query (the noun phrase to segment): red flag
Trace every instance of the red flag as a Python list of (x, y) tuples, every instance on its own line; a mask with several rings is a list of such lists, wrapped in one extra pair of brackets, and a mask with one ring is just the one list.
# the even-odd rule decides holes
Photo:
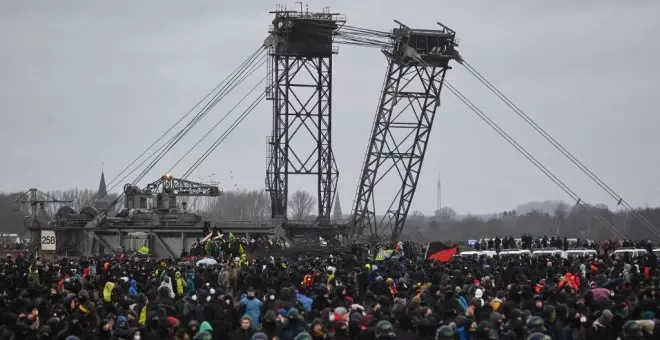
[(440, 262), (446, 262), (450, 260), (454, 255), (458, 253), (458, 246), (450, 247), (440, 242), (431, 242), (427, 248), (426, 257), (427, 260), (432, 260)]

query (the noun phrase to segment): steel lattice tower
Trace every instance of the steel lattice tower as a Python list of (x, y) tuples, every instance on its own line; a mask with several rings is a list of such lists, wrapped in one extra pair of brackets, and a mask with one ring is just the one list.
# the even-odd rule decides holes
[[(278, 11), (272, 12), (275, 16), (270, 32), (272, 41), (270, 50), (268, 97), (273, 103), (273, 126), (272, 135), (268, 139), (268, 166), (266, 182), (267, 189), (270, 193), (273, 218), (282, 218), (286, 222), (289, 175), (317, 175), (318, 194), (317, 199), (318, 224), (329, 224), (338, 176), (331, 145), (332, 121), (331, 107), (332, 71), (332, 56), (338, 52), (333, 46), (333, 39), (339, 25), (346, 21), (339, 15), (325, 10), (321, 13), (316, 13), (297, 11)], [(313, 151), (301, 151), (301, 147), (312, 147)]]
[[(440, 94), (446, 72), (449, 68), (449, 60), (459, 58), (456, 49), (455, 32), (444, 26), (439, 30), (415, 30), (399, 23), (400, 27), (392, 30), (392, 43), (390, 47), (383, 50), (388, 60), (388, 67), (362, 171), (354, 208), (351, 237), (361, 236), (366, 228), (372, 236), (381, 236), (391, 234), (393, 240), (397, 240), (403, 229), (417, 185), (437, 107), (440, 105)], [(378, 222), (374, 200), (374, 189), (380, 180), (392, 169), (397, 171), (401, 184), (388, 209)]]

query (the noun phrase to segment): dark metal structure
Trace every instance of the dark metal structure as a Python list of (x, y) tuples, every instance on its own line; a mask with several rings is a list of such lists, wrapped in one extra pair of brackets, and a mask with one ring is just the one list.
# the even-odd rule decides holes
[(290, 175), (312, 175), (317, 177), (318, 196), (318, 218), (315, 225), (329, 225), (339, 172), (334, 159), (331, 140), (332, 126), (331, 94), (332, 90), (332, 58), (338, 51), (333, 45), (333, 40), (338, 28), (346, 21), (341, 15), (330, 12), (327, 8), (321, 13), (280, 10), (272, 12), (275, 16), (270, 29), (270, 61), (268, 65), (268, 78), (267, 98), (273, 102), (273, 124), (272, 135), (267, 139), (268, 150), (266, 186), (270, 194), (272, 207), (272, 217), (281, 220), (286, 227), (288, 191)]
[[(139, 187), (126, 184), (124, 188), (125, 198), (125, 203), (124, 207), (130, 209), (147, 209), (149, 206), (156, 210), (161, 211), (176, 212), (178, 207), (177, 203), (181, 203), (181, 208), (186, 211), (186, 201), (177, 202), (177, 197), (198, 197), (202, 196), (211, 197), (217, 197), (223, 194), (221, 189), (216, 185), (196, 182), (175, 178), (167, 173), (158, 180), (148, 184), (145, 188), (141, 189)], [(153, 200), (155, 199), (155, 204), (148, 204)]]
[(13, 200), (19, 210), (21, 205), (29, 205), (29, 216), (26, 216), (24, 221), (25, 225), (38, 225), (44, 222), (39, 219), (40, 215), (44, 215), (45, 205), (48, 204), (67, 204), (73, 202), (69, 200), (60, 200), (52, 198), (45, 193), (35, 188), (31, 188), (25, 192), (15, 193), (13, 195)]
[[(176, 257), (183, 251), (187, 251), (194, 242), (201, 237), (208, 228), (217, 227), (227, 232), (248, 235), (271, 235), (275, 233), (275, 226), (268, 221), (244, 221), (210, 220), (206, 217), (187, 211), (185, 197), (218, 197), (224, 193), (216, 184), (208, 184), (179, 179), (168, 174), (142, 188), (128, 184), (124, 188), (124, 209), (114, 216), (108, 216), (107, 211), (98, 211), (90, 205), (82, 208), (79, 213), (69, 206), (62, 206), (50, 222), (37, 225), (26, 219), (25, 227), (37, 236), (32, 239), (39, 239), (41, 230), (52, 230), (57, 235), (57, 246), (56, 253), (74, 255), (90, 255), (117, 251), (123, 249), (130, 251), (137, 251), (139, 245), (145, 245), (151, 249), (154, 255)], [(63, 201), (50, 200), (54, 202), (63, 203)]]
[[(426, 30), (412, 29), (398, 22), (399, 26), (392, 31), (391, 43), (382, 50), (388, 60), (388, 66), (378, 108), (373, 126), (356, 197), (351, 225), (351, 239), (359, 237), (367, 228), (374, 237), (391, 234), (392, 240), (397, 240), (403, 229), (416, 188), (428, 141), (437, 108), (440, 104), (439, 98), (446, 72), (450, 67), (448, 61), (459, 58), (456, 48), (457, 44), (454, 31), (440, 24), (441, 30)], [(377, 220), (374, 198), (374, 189), (382, 178), (393, 169), (398, 173), (401, 184), (396, 194), (384, 215)]]
[[(36, 235), (47, 229), (57, 232), (59, 254), (65, 249), (88, 255), (110, 251), (129, 246), (147, 245), (155, 254), (175, 257), (181, 250), (187, 249), (208, 227), (220, 227), (226, 232), (311, 238), (333, 248), (340, 237), (356, 238), (367, 228), (374, 237), (390, 233), (396, 240), (403, 228), (415, 191), (446, 71), (450, 60), (459, 58), (456, 48), (455, 32), (444, 26), (439, 30), (415, 30), (403, 25), (388, 33), (345, 26), (345, 17), (326, 8), (320, 12), (276, 10), (269, 36), (264, 43), (269, 49), (267, 98), (273, 102), (272, 135), (267, 139), (268, 150), (266, 186), (270, 194), (272, 221), (211, 221), (203, 216), (188, 212), (185, 197), (194, 196), (217, 197), (223, 193), (216, 185), (193, 182), (166, 175), (142, 188), (128, 183), (124, 188), (124, 209), (113, 217), (108, 214), (121, 196), (99, 209), (89, 205), (77, 212), (69, 207), (62, 207), (51, 222), (46, 225), (35, 222), (39, 204), (64, 202), (36, 197), (41, 193), (34, 189), (17, 197), (17, 202), (32, 204), (32, 218), (26, 220), (26, 227)], [(352, 216), (352, 223), (338, 222), (341, 215), (337, 199), (337, 217), (331, 222), (332, 207), (335, 201), (338, 172), (332, 148), (332, 58), (338, 52), (334, 45), (336, 37), (342, 43), (381, 48), (389, 62), (386, 77), (370, 139)], [(313, 175), (317, 181), (318, 218), (314, 221), (289, 221), (287, 217), (289, 178), (296, 175)], [(395, 168), (401, 180), (399, 191), (381, 221), (376, 221), (374, 190), (380, 179)], [(103, 173), (98, 196), (107, 197)]]

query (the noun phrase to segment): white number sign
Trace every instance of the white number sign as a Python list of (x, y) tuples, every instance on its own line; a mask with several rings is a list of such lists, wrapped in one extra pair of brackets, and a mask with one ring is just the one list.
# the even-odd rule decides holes
[(56, 250), (56, 238), (55, 231), (53, 230), (42, 230), (41, 233), (41, 249), (44, 250), (52, 250), (52, 251)]

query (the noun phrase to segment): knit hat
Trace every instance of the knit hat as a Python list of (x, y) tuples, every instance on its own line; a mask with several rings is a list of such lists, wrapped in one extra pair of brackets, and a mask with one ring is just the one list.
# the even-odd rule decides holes
[(396, 337), (396, 333), (395, 335), (392, 324), (388, 321), (382, 320), (384, 321), (379, 321), (376, 325), (374, 331), (376, 338), (385, 338), (389, 337), (392, 338)]
[(643, 335), (641, 326), (637, 323), (634, 321), (628, 321), (623, 325), (622, 330), (622, 335), (625, 337), (631, 337), (635, 336), (640, 337)]
[(167, 318), (168, 323), (173, 327), (177, 326), (180, 322), (177, 318), (170, 316)]
[(254, 324), (253, 319), (248, 315), (247, 314), (243, 315), (240, 319), (240, 321), (247, 320), (249, 321), (252, 326)]
[[(209, 322), (205, 321), (203, 322), (202, 322), (199, 329), (200, 329), (200, 331), (208, 332), (212, 332), (213, 330), (213, 329)], [(252, 321), (251, 318), (250, 321)]]
[(311, 335), (309, 333), (303, 332), (299, 334), (293, 339), (296, 340), (311, 340), (313, 339)]
[(442, 326), (440, 327), (439, 327), (436, 333), (436, 340), (453, 340), (455, 337), (455, 333), (454, 329), (449, 326)]
[(605, 326), (609, 325), (612, 319), (613, 319), (613, 315), (611, 311), (607, 309), (604, 309), (602, 313), (598, 320), (599, 323)]
[(266, 334), (262, 332), (259, 332), (252, 335), (251, 340), (269, 340), (267, 335)]
[(211, 334), (207, 332), (202, 331), (202, 332), (197, 333), (193, 339), (194, 340), (212, 340), (213, 338)]
[(286, 315), (288, 319), (296, 319), (300, 318), (300, 316), (299, 311), (295, 308), (291, 308), (287, 313), (287, 315)]

